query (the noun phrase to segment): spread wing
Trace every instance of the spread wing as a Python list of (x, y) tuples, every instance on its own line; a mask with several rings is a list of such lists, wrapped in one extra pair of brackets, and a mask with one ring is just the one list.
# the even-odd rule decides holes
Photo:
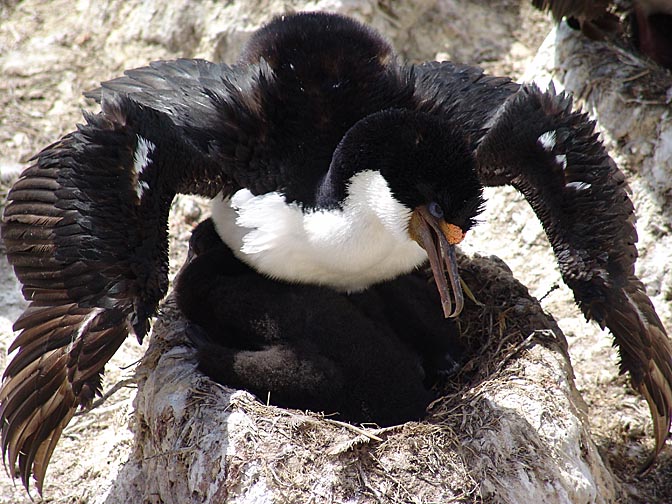
[(416, 84), (415, 96), (420, 110), (430, 113), (439, 113), (449, 117), (462, 127), (462, 129), (475, 147), (485, 131), (486, 124), (494, 113), (507, 99), (519, 89), (519, 85), (508, 78), (491, 76), (484, 73), (481, 68), (449, 62), (428, 62), (415, 66)]
[[(168, 286), (167, 221), (172, 199), (177, 192), (192, 192), (208, 196), (237, 187), (227, 171), (227, 160), (245, 150), (245, 114), (251, 114), (248, 107), (239, 105), (235, 89), (243, 78), (227, 66), (184, 60), (157, 63), (105, 84), (94, 94), (102, 104), (99, 115), (85, 115), (86, 123), (39, 153), (10, 191), (3, 218), (2, 233), (8, 258), (23, 286), (23, 294), (30, 303), (13, 328), (20, 333), (9, 349), (16, 353), (4, 373), (0, 396), (0, 417), (3, 459), (14, 474), (16, 462), (25, 488), (33, 472), (40, 493), (48, 463), (62, 431), (79, 405), (87, 406), (100, 390), (103, 368), (130, 331), (141, 340)], [(220, 84), (217, 93), (207, 88), (212, 81)]]
[(646, 398), (652, 415), (656, 444), (655, 450), (642, 469), (646, 471), (664, 445), (670, 425), (672, 410), (672, 345), (642, 283), (633, 272), (637, 256), (633, 206), (625, 178), (597, 138), (593, 123), (583, 114), (572, 111), (572, 99), (551, 89), (544, 94), (534, 85), (526, 85), (509, 99), (493, 119), (491, 127), (476, 151), (481, 179), (485, 185), (513, 185), (525, 196), (542, 223), (556, 256), (564, 280), (573, 291), (577, 303), (586, 317), (611, 330), (621, 358), (621, 372), (629, 372), (634, 387)]
[[(656, 444), (654, 452), (644, 465), (643, 471), (649, 467), (665, 443), (672, 413), (672, 346), (664, 328), (640, 280), (633, 273), (637, 255), (634, 211), (625, 178), (598, 140), (592, 122), (583, 114), (572, 112), (571, 99), (551, 89), (543, 94), (534, 86), (520, 86), (505, 78), (488, 76), (478, 68), (446, 62), (430, 62), (416, 67), (416, 93), (421, 107), (456, 118), (470, 137), (476, 150), (480, 178), (484, 185), (513, 185), (525, 196), (542, 223), (556, 255), (564, 280), (573, 291), (576, 301), (586, 316), (611, 330), (621, 357), (621, 372), (630, 372), (633, 386), (647, 399), (652, 415)], [(540, 7), (561, 11), (563, 16), (588, 14), (571, 10), (580, 7), (573, 2), (537, 2)], [(604, 12), (604, 5), (595, 8)]]

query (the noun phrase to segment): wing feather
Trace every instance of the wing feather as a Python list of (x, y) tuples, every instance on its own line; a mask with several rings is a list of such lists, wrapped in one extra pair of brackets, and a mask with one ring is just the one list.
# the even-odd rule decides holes
[[(105, 365), (131, 331), (141, 340), (148, 329), (149, 320), (167, 289), (167, 217), (175, 192), (197, 192), (211, 197), (228, 185), (219, 162), (212, 159), (209, 142), (200, 129), (218, 118), (194, 72), (206, 75), (210, 66), (202, 63), (156, 64), (154, 69), (130, 72), (140, 80), (123, 80), (107, 87), (101, 99), (101, 114), (85, 115), (86, 123), (39, 153), (11, 189), (3, 214), (2, 235), (8, 258), (22, 284), (23, 295), (31, 303), (13, 326), (19, 333), (9, 350), (15, 355), (4, 372), (0, 396), (0, 417), (3, 458), (13, 474), (17, 463), (22, 482), (28, 490), (31, 473), (41, 494), (48, 463), (59, 437), (78, 406), (87, 406), (101, 390), (101, 379)], [(164, 107), (166, 90), (175, 93), (188, 88), (192, 94), (200, 94), (196, 109), (189, 111), (186, 106)], [(151, 146), (143, 159), (138, 153), (141, 140)], [(196, 113), (197, 119), (179, 115)]]
[(642, 282), (636, 277), (634, 268), (637, 255), (634, 209), (624, 175), (609, 156), (594, 132), (594, 123), (584, 114), (573, 112), (571, 98), (552, 89), (544, 94), (534, 85), (526, 85), (506, 102), (492, 120), (491, 126), (478, 148), (477, 157), (481, 180), (487, 185), (512, 184), (525, 196), (542, 223), (557, 258), (564, 281), (573, 291), (577, 303), (586, 317), (611, 330), (621, 358), (621, 372), (629, 372), (633, 386), (646, 398), (652, 415), (656, 444), (654, 451), (642, 469), (647, 470), (665, 443), (672, 414), (672, 345)]
[(485, 131), (485, 126), (497, 109), (513, 94), (518, 91), (519, 85), (508, 78), (491, 76), (485, 73), (481, 68), (449, 62), (436, 62), (432, 61), (415, 66), (416, 84), (416, 94), (420, 110), (430, 113), (437, 113), (451, 117), (462, 129), (475, 147), (477, 142)]

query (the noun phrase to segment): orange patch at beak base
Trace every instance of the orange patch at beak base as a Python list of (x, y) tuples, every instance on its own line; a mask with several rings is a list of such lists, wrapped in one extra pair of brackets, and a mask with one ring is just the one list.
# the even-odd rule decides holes
[[(443, 311), (446, 318), (455, 318), (461, 313), (464, 303), (464, 299), (459, 277), (454, 246), (462, 241), (464, 233), (458, 226), (449, 223), (432, 215), (424, 204), (414, 210), (411, 217), (408, 230), (410, 237), (418, 243), (427, 253), (433, 275), (441, 300)], [(451, 298), (451, 289), (455, 304), (454, 309)], [(450, 283), (450, 288), (446, 277), (446, 272)]]
[(457, 226), (453, 224), (448, 223), (444, 221), (439, 222), (440, 228), (447, 240), (450, 245), (455, 245), (459, 244), (463, 240), (465, 235), (464, 231)]

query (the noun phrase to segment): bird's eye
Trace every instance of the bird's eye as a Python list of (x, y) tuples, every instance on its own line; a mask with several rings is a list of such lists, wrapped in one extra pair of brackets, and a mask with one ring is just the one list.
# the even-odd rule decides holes
[(428, 209), (430, 214), (434, 217), (438, 219), (440, 219), (444, 217), (444, 213), (442, 208), (441, 207), (438, 203), (432, 201), (428, 205)]

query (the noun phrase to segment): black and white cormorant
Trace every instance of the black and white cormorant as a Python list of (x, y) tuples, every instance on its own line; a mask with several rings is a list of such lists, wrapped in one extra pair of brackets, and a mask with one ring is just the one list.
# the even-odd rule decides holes
[(9, 350), (17, 352), (5, 370), (0, 396), (3, 456), (13, 475), (16, 465), (26, 488), (32, 473), (41, 492), (47, 465), (62, 431), (79, 405), (87, 406), (100, 390), (103, 367), (130, 332), (142, 339), (168, 286), (167, 217), (175, 193), (195, 193), (213, 198), (213, 221), (218, 234), (239, 260), (267, 277), (355, 292), (412, 270), (429, 259), (446, 317), (459, 315), (462, 299), (453, 248), (472, 227), (482, 205), (481, 185), (512, 184), (524, 194), (544, 226), (564, 276), (585, 316), (611, 329), (621, 354), (621, 372), (629, 371), (635, 388), (647, 398), (653, 418), (657, 455), (666, 441), (672, 405), (672, 351), (665, 330), (633, 269), (637, 254), (633, 210), (624, 176), (606, 153), (586, 116), (572, 111), (570, 97), (486, 75), (476, 68), (448, 63), (402, 64), (379, 34), (351, 19), (331, 14), (306, 13), (276, 18), (253, 35), (236, 65), (216, 64), (200, 60), (161, 61), (128, 72), (89, 95), (100, 101), (101, 113), (85, 115), (86, 123), (39, 153), (12, 188), (4, 212), (2, 238), (29, 305), (13, 326), (19, 333)]

